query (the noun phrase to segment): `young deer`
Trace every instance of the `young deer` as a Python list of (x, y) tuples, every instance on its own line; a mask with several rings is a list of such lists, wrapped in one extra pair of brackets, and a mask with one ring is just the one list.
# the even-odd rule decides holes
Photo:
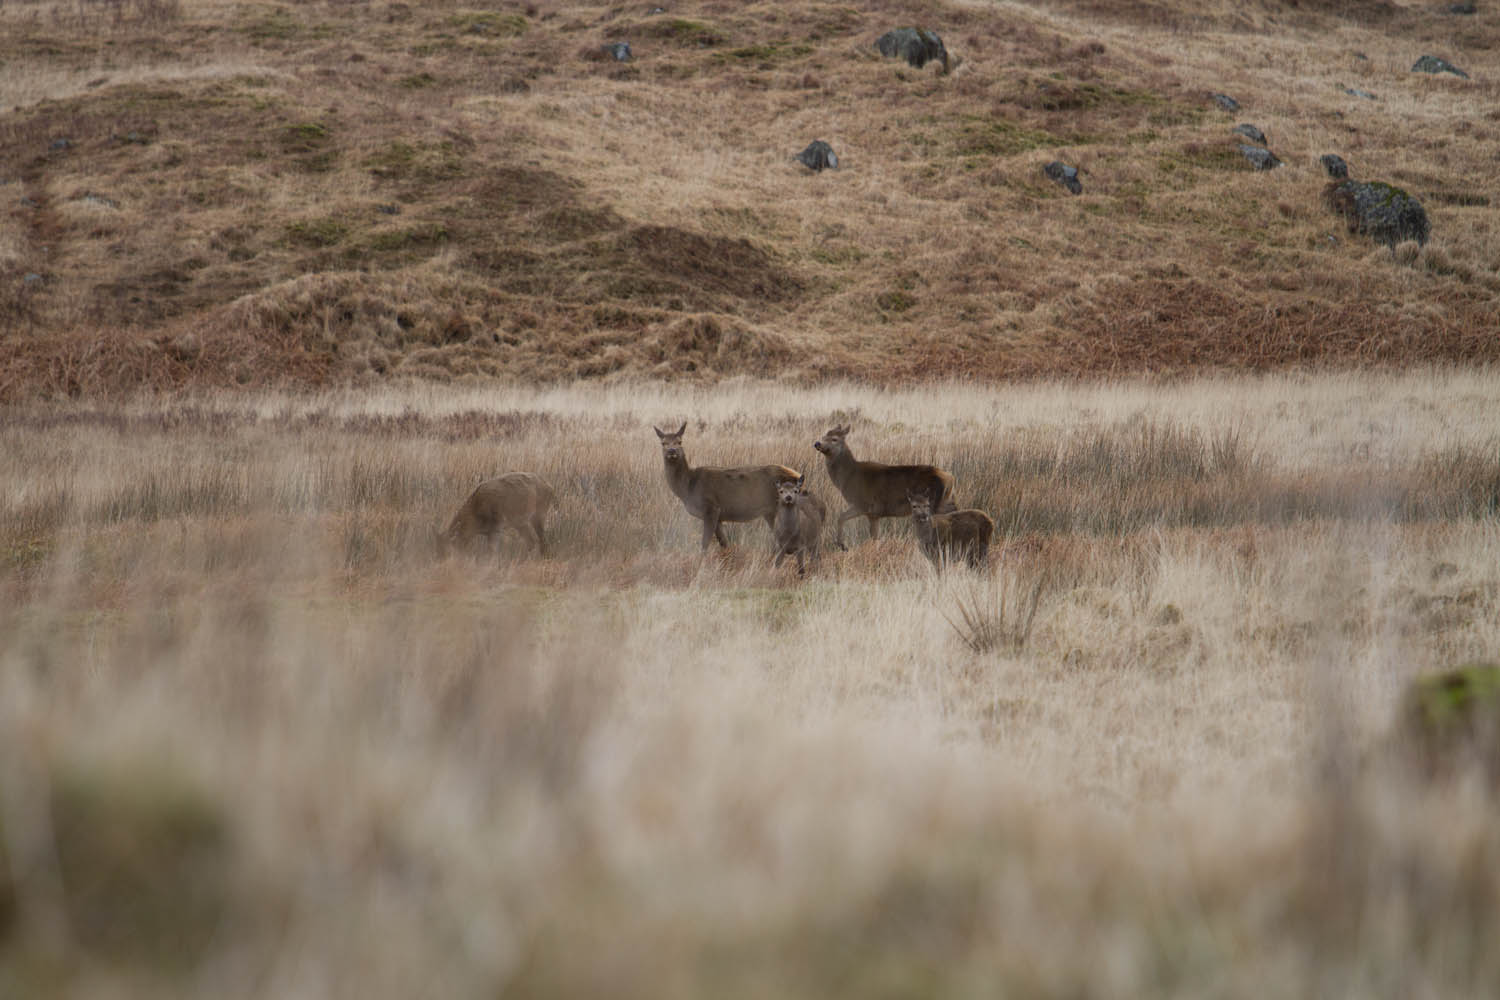
[(868, 518), (871, 539), (878, 537), (878, 523), (880, 518), (908, 516), (910, 508), (906, 498), (909, 493), (921, 493), (936, 497), (939, 513), (956, 509), (952, 499), (954, 479), (950, 473), (930, 465), (907, 465), (893, 466), (855, 459), (844, 440), (850, 428), (846, 426), (832, 428), (812, 446), (825, 456), (829, 475), (849, 506), (839, 516), (835, 524), (835, 546), (844, 549), (843, 526), (845, 521), (860, 516)]
[(933, 514), (930, 495), (912, 493), (908, 498), (914, 530), (922, 551), (940, 572), (944, 563), (963, 557), (971, 568), (979, 568), (983, 565), (994, 529), (994, 521), (984, 512), (977, 509), (956, 510), (950, 513)]
[(534, 543), (539, 555), (546, 556), (545, 517), (555, 500), (555, 493), (549, 485), (537, 476), (523, 472), (511, 472), (481, 483), (464, 503), (440, 537), (440, 551), (445, 552), (452, 546), (469, 547), (477, 537), (483, 536), (487, 548), (493, 548), (495, 539), (503, 526), (509, 526), (530, 543)]
[(810, 557), (815, 566), (821, 558), (820, 536), (828, 511), (822, 501), (805, 490), (805, 475), (794, 481), (782, 481), (777, 484), (778, 507), (773, 527), (773, 536), (776, 554), (774, 564), (778, 568), (787, 555), (796, 556), (798, 577), (805, 574), (805, 557)]
[(666, 481), (672, 491), (682, 502), (687, 512), (703, 522), (701, 549), (707, 550), (710, 540), (717, 540), (722, 548), (728, 545), (721, 525), (726, 522), (743, 522), (762, 519), (773, 528), (777, 510), (777, 483), (789, 480), (799, 480), (800, 473), (783, 465), (771, 465), (728, 468), (690, 467), (681, 442), (687, 425), (685, 421), (676, 433), (654, 429), (661, 443)]

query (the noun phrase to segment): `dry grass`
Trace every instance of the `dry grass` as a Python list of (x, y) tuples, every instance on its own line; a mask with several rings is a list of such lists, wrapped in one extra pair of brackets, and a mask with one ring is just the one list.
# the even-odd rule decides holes
[[(0, 192), (6, 200), (0, 249), (0, 399), (125, 393), (143, 387), (314, 385), (409, 375), (446, 381), (656, 377), (702, 380), (773, 370), (801, 379), (1013, 378), (1495, 362), (1500, 253), (1484, 180), (1493, 174), (1496, 18), (1440, 15), (1434, 5), (1079, 3), (1066, 5), (692, 2), (663, 14), (569, 3), (477, 9), (439, 5), (13, 2), (0, 9)], [(1349, 235), (1320, 204), (1322, 152), (1341, 152), (1359, 177), (1401, 184), (1426, 204), (1434, 241), (1393, 254)], [(871, 43), (884, 28), (917, 21), (941, 30), (961, 64), (947, 77), (881, 61)], [(1237, 158), (1228, 131), (1239, 120), (1258, 123), (1287, 167), (1258, 175)], [(832, 141), (844, 167), (812, 177), (791, 156), (815, 136)], [(1041, 177), (1041, 165), (1057, 156), (1082, 166), (1085, 194), (1075, 199)], [(1430, 49), (1467, 68), (1471, 81), (1409, 73), (1411, 62)], [(590, 58), (609, 40), (631, 40), (637, 59), (628, 65)], [(1244, 107), (1230, 116), (1207, 100), (1211, 91), (1231, 91)]]
[[(758, 382), (683, 392), (670, 386), (203, 396), (84, 407), (11, 407), (0, 434), (0, 994), (82, 996), (446, 995), (803, 996), (1014, 992), (1029, 995), (1491, 995), (1500, 984), (1494, 795), (1476, 773), (1418, 782), (1389, 753), (1404, 686), (1417, 673), (1500, 657), (1500, 533), (1493, 518), (1500, 384), (1492, 375), (1424, 374), (1061, 386), (796, 389)], [(961, 497), (987, 508), (1001, 525), (988, 569), (934, 575), (903, 528), (827, 558), (805, 581), (771, 566), (764, 526), (740, 527), (731, 551), (698, 556), (695, 524), (666, 493), (651, 423), (686, 417), (694, 462), (788, 461), (833, 499), (810, 442), (833, 420), (849, 420), (872, 458), (935, 460), (956, 470)], [(532, 559), (514, 538), (497, 559), (434, 558), (430, 536), (481, 478), (516, 467), (541, 473), (559, 490), (552, 559)], [(953, 632), (963, 607), (996, 615), (1002, 641), (975, 648)]]

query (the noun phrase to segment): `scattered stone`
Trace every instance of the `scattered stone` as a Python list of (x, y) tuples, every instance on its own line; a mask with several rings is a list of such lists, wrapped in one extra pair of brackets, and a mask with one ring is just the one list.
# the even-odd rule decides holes
[(1344, 92), (1349, 95), (1355, 97), (1368, 100), (1377, 100), (1378, 98), (1372, 93), (1361, 89), (1353, 88), (1344, 88)]
[(401, 214), (401, 209), (399, 205), (395, 204), (381, 204), (376, 206), (376, 210), (381, 214), (394, 216)]
[(1239, 102), (1227, 95), (1220, 93), (1215, 93), (1211, 95), (1212, 100), (1224, 111), (1231, 112), (1239, 110)]
[(52, 141), (50, 145), (50, 149), (59, 151), (69, 149), (71, 145), (70, 139), (65, 138), (57, 138)]
[(1423, 55), (1413, 65), (1411, 71), (1432, 74), (1449, 73), (1464, 79), (1470, 78), (1467, 73), (1441, 58), (1429, 55)]
[(1369, 57), (1363, 51), (1355, 51), (1351, 54), (1353, 58), (1358, 61), (1369, 61)]
[(901, 57), (915, 68), (921, 69), (930, 61), (940, 61), (946, 74), (950, 68), (950, 59), (942, 40), (938, 34), (926, 29), (910, 27), (892, 30), (879, 37), (875, 45), (883, 55), (890, 58)]
[(1239, 144), (1238, 149), (1252, 165), (1257, 170), (1269, 170), (1280, 166), (1282, 162), (1268, 149), (1261, 147), (1243, 144)]
[(1267, 145), (1267, 139), (1263, 132), (1255, 126), (1250, 124), (1239, 124), (1231, 131), (1248, 138), (1252, 141), (1263, 145)]
[(1474, 15), (1477, 11), (1477, 6), (1472, 3), (1453, 3), (1444, 8), (1444, 13), (1452, 15)]
[(815, 140), (795, 158), (813, 171), (818, 172), (826, 168), (838, 169), (838, 158), (830, 144), (822, 140)]
[(108, 77), (100, 77), (89, 81), (85, 85), (87, 89), (96, 89), (107, 83), (109, 79)]
[(629, 42), (606, 43), (602, 48), (604, 54), (618, 62), (630, 62), (633, 58)]
[(1325, 154), (1320, 157), (1320, 161), (1330, 177), (1336, 179), (1343, 179), (1348, 177), (1348, 169), (1346, 161), (1336, 154)]
[(522, 94), (530, 92), (531, 88), (530, 84), (524, 77), (518, 76), (512, 76), (504, 80), (500, 85), (500, 89), (502, 93)]
[(652, 8), (648, 11), (648, 15), (659, 15), (665, 13), (665, 7), (657, 6)]
[(1324, 199), (1328, 206), (1347, 220), (1349, 231), (1364, 234), (1393, 249), (1398, 242), (1413, 240), (1424, 246), (1430, 234), (1430, 224), (1426, 213), (1419, 201), (1400, 188), (1381, 182), (1362, 182), (1345, 179), (1331, 183), (1324, 193)]
[(1060, 161), (1051, 161), (1043, 167), (1043, 172), (1048, 178), (1065, 187), (1073, 194), (1077, 195), (1082, 193), (1082, 186), (1078, 176), (1078, 168), (1064, 164)]
[(43, 275), (33, 272), (27, 272), (23, 278), (23, 284), (27, 286), (35, 286), (43, 282)]
[(18, 203), (20, 207), (33, 209), (41, 207), (40, 206), (39, 202), (29, 196), (23, 196)]
[(85, 192), (80, 199), (87, 202), (101, 205), (113, 209), (119, 209), (119, 204), (115, 201), (105, 196), (90, 192)]

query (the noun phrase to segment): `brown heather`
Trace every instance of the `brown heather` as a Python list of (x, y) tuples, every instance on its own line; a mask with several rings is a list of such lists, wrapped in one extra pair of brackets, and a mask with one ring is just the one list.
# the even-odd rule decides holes
[[(27, 1), (0, 7), (0, 401), (188, 387), (314, 387), (407, 377), (470, 382), (656, 377), (707, 381), (774, 370), (790, 380), (985, 380), (1490, 363), (1500, 359), (1500, 237), (1490, 202), (1500, 121), (1495, 18), (1443, 15), (1438, 4), (1082, 2), (1053, 4), (689, 2), (652, 17), (649, 5), (268, 3)], [(1391, 251), (1355, 237), (1320, 202), (1322, 152), (1345, 155), (1357, 177), (1399, 184), (1427, 205), (1433, 240)], [(872, 41), (892, 24), (936, 27), (957, 60), (948, 76), (879, 58)], [(1236, 153), (1228, 130), (1243, 119), (1263, 127), (1286, 167), (1257, 174)], [(791, 158), (814, 136), (833, 143), (842, 167), (813, 176)], [(1410, 73), (1415, 57), (1431, 50), (1467, 68), (1471, 80)], [(1040, 173), (1056, 157), (1081, 166), (1084, 194), (1073, 198)], [(613, 39), (631, 41), (635, 62), (583, 58)], [(1215, 90), (1235, 94), (1243, 110), (1225, 114), (1208, 99)]]
[[(9, 407), (0, 438), (0, 995), (96, 997), (719, 996), (950, 995), (1489, 996), (1500, 987), (1500, 837), (1483, 772), (1408, 768), (1399, 722), (1408, 679), (1500, 654), (1500, 379), (1484, 373), (1426, 373), (1071, 385), (792, 388), (770, 383), (507, 389), (432, 387)], [(733, 548), (698, 553), (698, 528), (664, 484), (650, 425), (687, 411), (701, 461), (801, 460), (819, 427), (856, 421), (872, 459), (931, 454), (998, 524), (986, 566), (934, 575), (905, 525), (810, 567), (804, 580), (772, 567), (771, 534), (762, 523), (732, 526)], [(508, 467), (532, 470), (557, 490), (545, 559), (508, 534), (496, 556), (435, 558), (429, 542), (465, 488)], [(815, 465), (806, 485), (826, 502), (834, 491)]]

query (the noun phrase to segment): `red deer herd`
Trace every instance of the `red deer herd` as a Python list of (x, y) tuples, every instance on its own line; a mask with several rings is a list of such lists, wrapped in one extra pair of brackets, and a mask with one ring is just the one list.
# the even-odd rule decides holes
[[(867, 519), (871, 540), (878, 537), (881, 518), (910, 517), (921, 552), (939, 569), (960, 558), (976, 569), (984, 564), (995, 523), (983, 510), (956, 508), (953, 474), (931, 465), (891, 465), (855, 459), (846, 441), (848, 425), (831, 428), (812, 447), (824, 456), (829, 477), (848, 506), (833, 521), (835, 548), (844, 549), (844, 522), (861, 516)], [(660, 442), (666, 483), (690, 515), (702, 521), (701, 550), (707, 550), (711, 540), (728, 547), (722, 524), (764, 520), (772, 532), (776, 567), (788, 556), (795, 557), (798, 576), (804, 575), (807, 562), (819, 563), (823, 530), (829, 519), (826, 504), (806, 489), (806, 475), (777, 464), (725, 468), (690, 465), (683, 446), (686, 421), (675, 432), (653, 428)], [(482, 537), (491, 548), (503, 525), (511, 528), (545, 557), (545, 516), (556, 500), (553, 490), (536, 475), (514, 471), (479, 484), (439, 538), (440, 551), (473, 543)]]

